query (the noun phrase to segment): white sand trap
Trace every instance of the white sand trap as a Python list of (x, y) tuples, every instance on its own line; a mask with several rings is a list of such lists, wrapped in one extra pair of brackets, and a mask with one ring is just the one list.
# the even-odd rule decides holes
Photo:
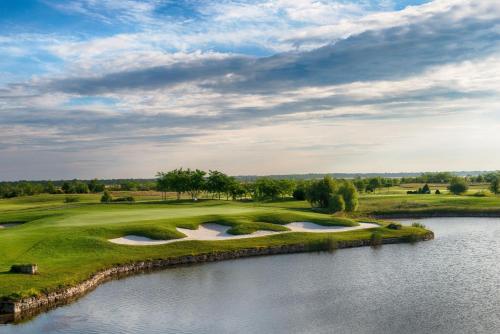
[(124, 245), (136, 245), (140, 246), (151, 245), (158, 245), (189, 240), (227, 240), (249, 238), (259, 237), (282, 233), (299, 232), (311, 232), (315, 233), (334, 232), (340, 232), (363, 229), (378, 227), (380, 225), (369, 223), (362, 223), (358, 226), (351, 227), (339, 226), (323, 226), (308, 222), (296, 222), (284, 225), (291, 230), (289, 231), (277, 232), (260, 230), (250, 234), (242, 235), (233, 235), (226, 232), (232, 227), (212, 223), (202, 224), (197, 230), (193, 230), (181, 228), (176, 229), (187, 236), (181, 239), (165, 240), (155, 240), (145, 237), (133, 235), (129, 235), (122, 237), (108, 240), (113, 243)]
[(18, 223), (8, 223), (6, 224), (0, 224), (0, 229), (14, 227), (22, 224)]

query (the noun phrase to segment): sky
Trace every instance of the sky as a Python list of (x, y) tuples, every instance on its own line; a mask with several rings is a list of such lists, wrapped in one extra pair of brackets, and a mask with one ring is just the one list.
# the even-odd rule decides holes
[(384, 172), (500, 169), (500, 2), (467, 0), (216, 0), (1, 0), (0, 5), (0, 180), (39, 179), (153, 177), (157, 171), (183, 167), (221, 170), (233, 175), (256, 175), (321, 172)]

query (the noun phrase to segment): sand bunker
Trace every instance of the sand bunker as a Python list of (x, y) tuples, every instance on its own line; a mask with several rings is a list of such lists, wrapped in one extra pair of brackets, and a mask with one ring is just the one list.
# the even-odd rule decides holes
[(181, 239), (165, 240), (155, 240), (145, 237), (133, 235), (129, 235), (122, 237), (108, 240), (112, 243), (126, 245), (158, 245), (189, 240), (227, 240), (249, 238), (259, 237), (282, 233), (299, 232), (311, 232), (315, 233), (334, 232), (340, 232), (363, 229), (378, 227), (380, 225), (369, 223), (362, 223), (358, 226), (351, 227), (339, 226), (324, 226), (308, 222), (296, 222), (284, 225), (291, 230), (289, 231), (280, 232), (260, 230), (250, 234), (242, 235), (233, 235), (226, 232), (232, 227), (211, 223), (203, 224), (199, 226), (197, 230), (193, 230), (181, 228), (176, 229), (187, 236)]
[(14, 227), (22, 224), (18, 223), (7, 223), (5, 224), (0, 224), (0, 229)]

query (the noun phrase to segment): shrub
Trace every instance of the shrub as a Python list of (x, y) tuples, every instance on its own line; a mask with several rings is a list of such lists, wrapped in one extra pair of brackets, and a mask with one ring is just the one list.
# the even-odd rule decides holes
[(332, 213), (344, 211), (346, 206), (344, 199), (341, 195), (335, 195), (331, 197), (328, 204), (328, 211)]
[(468, 190), (468, 186), (466, 182), (463, 178), (456, 177), (454, 178), (453, 178), (448, 187), (448, 188), (452, 194), (459, 195), (464, 193)]
[(430, 194), (431, 192), (429, 185), (426, 183), (421, 190), (421, 193), (424, 194)]
[(402, 225), (398, 223), (390, 223), (387, 227), (387, 228), (396, 230), (400, 230), (402, 227)]
[(378, 246), (382, 244), (383, 236), (382, 238), (382, 233), (378, 231), (374, 231), (371, 235), (370, 240), (372, 246)]
[(435, 194), (437, 195), (441, 194), (440, 190), (438, 189), (436, 189)]
[(104, 191), (103, 195), (102, 196), (100, 201), (102, 202), (100, 203), (109, 203), (113, 201), (112, 195), (107, 191)]
[(418, 222), (414, 222), (413, 224), (412, 222), (412, 227), (415, 227), (424, 229), (427, 227), (423, 224)]
[(479, 191), (475, 193), (474, 192), (473, 196), (478, 197), (486, 197), (489, 195), (484, 191)]
[(74, 197), (66, 196), (64, 200), (65, 203), (72, 203), (79, 202), (79, 198), (78, 197)]

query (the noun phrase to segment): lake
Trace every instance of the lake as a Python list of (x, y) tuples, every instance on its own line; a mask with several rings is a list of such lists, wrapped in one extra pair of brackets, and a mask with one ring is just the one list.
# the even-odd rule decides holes
[(419, 220), (435, 232), (436, 240), (412, 244), (402, 244), (339, 250), (332, 253), (309, 253), (250, 258), (176, 268), (109, 282), (72, 304), (55, 309), (19, 325), (0, 325), (0, 333), (242, 333), (500, 333), (500, 218), (434, 218)]

